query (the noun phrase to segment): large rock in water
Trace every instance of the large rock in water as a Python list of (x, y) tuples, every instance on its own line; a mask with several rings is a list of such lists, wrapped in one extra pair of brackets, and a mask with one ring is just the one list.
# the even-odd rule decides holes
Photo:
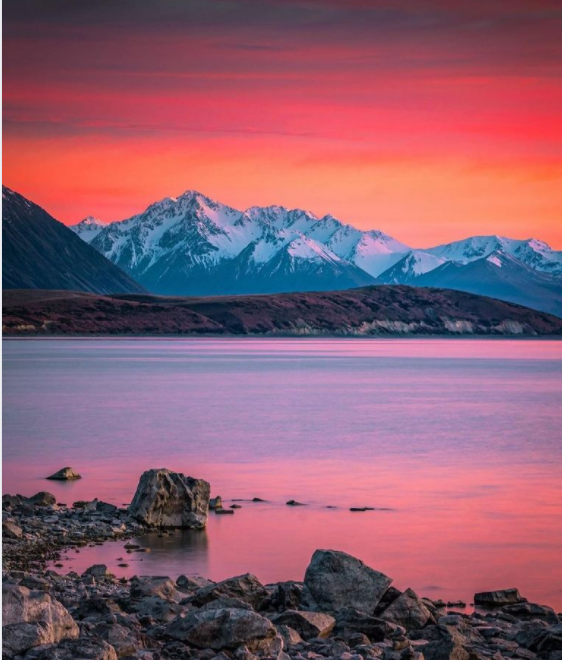
[(136, 492), (129, 508), (129, 513), (137, 520), (149, 526), (203, 529), (206, 525), (209, 507), (210, 491), (210, 483), (201, 479), (196, 479), (163, 468), (148, 470), (142, 474)]
[(250, 610), (234, 608), (219, 609), (203, 611), (193, 610), (184, 617), (180, 615), (166, 627), (166, 635), (174, 639), (185, 642), (198, 648), (219, 650), (226, 649), (234, 650), (243, 644), (251, 651), (266, 649), (271, 642), (276, 638), (277, 632), (273, 624), (266, 618)]
[(44, 592), (32, 591), (22, 586), (11, 584), (4, 584), (2, 588), (2, 647), (3, 657), (11, 658), (37, 646), (56, 643), (64, 639), (77, 638), (79, 634), (79, 628), (69, 613), (63, 605)]
[(365, 613), (371, 614), (392, 582), (391, 578), (369, 567), (358, 559), (343, 552), (330, 550), (316, 550), (306, 571), (304, 582), (315, 602), (321, 611), (336, 612), (341, 609), (350, 607)]

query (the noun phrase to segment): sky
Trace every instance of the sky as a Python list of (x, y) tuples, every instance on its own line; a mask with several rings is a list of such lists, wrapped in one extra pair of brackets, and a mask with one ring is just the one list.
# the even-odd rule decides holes
[(562, 5), (559, 0), (175, 0), (6, 0), (3, 7), (3, 182), (39, 204), (68, 225), (90, 214), (109, 222), (131, 216), (157, 200), (193, 189), (237, 208), (273, 204), (303, 208), (320, 215), (330, 213), (363, 229), (378, 228), (417, 248), (480, 234), (498, 234), (518, 238), (538, 237), (562, 250)]

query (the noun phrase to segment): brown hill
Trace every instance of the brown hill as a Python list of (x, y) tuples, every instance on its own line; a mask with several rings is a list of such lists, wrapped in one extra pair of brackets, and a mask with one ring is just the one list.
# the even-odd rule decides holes
[(106, 296), (78, 292), (26, 290), (3, 291), (3, 331), (5, 336), (70, 335), (320, 335), (347, 336), (416, 335), (508, 335), (539, 336), (562, 335), (562, 319), (517, 305), (458, 291), (397, 286), (374, 286), (344, 291), (295, 293), (266, 295), (207, 297), (163, 297), (141, 294), (126, 294)]

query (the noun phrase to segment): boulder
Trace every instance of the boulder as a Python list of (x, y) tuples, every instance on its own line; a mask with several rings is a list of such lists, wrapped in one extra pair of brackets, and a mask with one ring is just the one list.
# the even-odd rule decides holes
[(182, 612), (183, 608), (177, 603), (173, 601), (163, 599), (157, 596), (149, 596), (133, 602), (131, 607), (132, 611), (140, 617), (149, 617), (153, 620), (160, 623), (167, 623), (171, 621)]
[(408, 630), (418, 630), (422, 628), (429, 622), (434, 622), (433, 616), (428, 608), (412, 589), (406, 589), (398, 598), (394, 600), (384, 612), (380, 616), (380, 618), (391, 623), (402, 626)]
[(416, 650), (422, 653), (425, 660), (476, 660), (479, 656), (475, 655), (473, 647), (482, 645), (485, 639), (460, 616), (448, 616), (440, 619), (439, 625), (427, 627), (431, 641), (426, 644), (417, 646)]
[(210, 499), (209, 506), (211, 510), (221, 509), (223, 507), (222, 500), (221, 496), (217, 496), (215, 497)]
[(533, 651), (542, 657), (551, 657), (551, 654), (558, 653), (562, 653), (562, 623), (560, 624), (554, 625), (540, 632), (535, 638), (529, 647)]
[(229, 649), (233, 650), (244, 644), (251, 652), (266, 648), (277, 636), (275, 627), (268, 619), (250, 610), (234, 608), (221, 609), (202, 611), (193, 610), (184, 617), (180, 615), (166, 627), (166, 635), (172, 638), (202, 649), (212, 649), (216, 650)]
[(509, 589), (475, 593), (474, 600), (475, 605), (485, 607), (499, 607), (505, 605), (521, 602), (527, 599), (522, 598), (518, 590), (514, 588)]
[(46, 478), (49, 480), (56, 480), (65, 481), (81, 479), (81, 475), (76, 472), (72, 467), (64, 467), (48, 477)]
[(230, 597), (237, 598), (250, 604), (253, 608), (258, 609), (266, 600), (268, 595), (266, 589), (254, 575), (248, 573), (243, 575), (227, 579), (217, 583), (209, 585), (197, 591), (192, 599), (192, 603), (196, 606), (200, 607), (214, 600), (224, 597)]
[(272, 618), (273, 623), (289, 627), (296, 631), (303, 639), (320, 638), (327, 637), (333, 629), (335, 624), (335, 620), (332, 616), (322, 613), (293, 610), (288, 610)]
[(283, 639), (283, 646), (285, 649), (289, 649), (293, 646), (302, 643), (303, 640), (296, 630), (295, 630), (290, 627), (282, 625), (276, 625), (278, 633)]
[(206, 481), (189, 477), (166, 469), (151, 469), (142, 474), (134, 497), (129, 507), (129, 513), (137, 520), (149, 526), (204, 529), (206, 525), (209, 507), (210, 484)]
[(2, 523), (2, 537), (8, 539), (13, 539), (13, 540), (21, 538), (23, 531), (21, 527), (12, 521), (6, 521)]
[(56, 643), (66, 638), (77, 638), (80, 630), (64, 606), (45, 592), (31, 591), (25, 587), (12, 584), (3, 584), (2, 591), (2, 620), (3, 656), (10, 657), (21, 654), (34, 647), (42, 645)]
[(82, 637), (81, 638), (72, 640), (66, 640), (56, 645), (51, 645), (38, 648), (28, 652), (25, 656), (25, 660), (117, 660), (118, 656), (114, 648), (106, 642), (98, 638)]
[(56, 506), (56, 497), (52, 494), (46, 491), (42, 491), (26, 499), (26, 502), (35, 506), (45, 507), (52, 506)]
[(134, 656), (137, 650), (144, 648), (145, 645), (142, 636), (134, 630), (114, 622), (108, 623), (104, 622), (97, 625), (93, 631), (95, 635), (106, 642), (115, 649), (118, 658), (126, 656)]
[(83, 574), (83, 577), (88, 576), (92, 576), (98, 578), (107, 577), (109, 574), (108, 570), (107, 565), (103, 564), (95, 564), (86, 569)]
[(536, 619), (546, 621), (554, 624), (558, 623), (558, 618), (555, 612), (551, 607), (528, 602), (524, 601), (502, 607), (501, 611), (518, 619), (525, 620), (529, 620)]
[(176, 581), (176, 585), (180, 590), (189, 592), (191, 591), (195, 591), (201, 588), (214, 584), (214, 582), (204, 577), (197, 575), (188, 576), (184, 575), (180, 575)]
[(334, 631), (337, 635), (347, 636), (352, 633), (360, 633), (367, 636), (371, 642), (381, 642), (392, 633), (392, 626), (387, 622), (379, 618), (372, 616), (351, 608), (345, 608), (338, 611), (336, 615), (336, 625)]
[(335, 612), (346, 607), (350, 607), (369, 614), (372, 613), (391, 583), (391, 578), (369, 567), (357, 558), (343, 552), (330, 550), (316, 550), (306, 571), (304, 583), (321, 611)]
[(304, 586), (302, 582), (290, 581), (283, 582), (280, 582), (274, 585), (270, 597), (272, 606), (281, 611), (288, 609), (299, 610), (302, 602)]
[(131, 579), (130, 588), (130, 592), (131, 598), (136, 599), (155, 596), (165, 600), (178, 601), (182, 598), (174, 582), (168, 577), (164, 576), (140, 577), (135, 576)]

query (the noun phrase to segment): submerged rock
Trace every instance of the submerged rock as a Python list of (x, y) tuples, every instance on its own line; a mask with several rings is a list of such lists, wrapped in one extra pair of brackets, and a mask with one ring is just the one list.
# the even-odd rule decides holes
[(525, 601), (526, 599), (522, 598), (518, 590), (514, 588), (508, 589), (475, 593), (474, 600), (475, 605), (487, 607), (496, 607)]
[(46, 478), (49, 480), (59, 480), (64, 481), (81, 479), (81, 475), (76, 472), (72, 467), (65, 467)]
[(198, 648), (219, 650), (226, 649), (234, 650), (243, 644), (251, 651), (265, 649), (268, 643), (275, 639), (277, 632), (271, 621), (251, 610), (235, 608), (225, 608), (203, 611), (193, 611), (184, 616), (179, 616), (166, 627), (166, 635), (174, 639), (185, 642)]
[(202, 529), (206, 526), (209, 507), (210, 483), (201, 479), (196, 479), (164, 469), (152, 469), (144, 472), (140, 479), (136, 492), (129, 508), (129, 513), (137, 520), (147, 525), (157, 527), (173, 527)]
[(371, 614), (392, 582), (391, 578), (369, 567), (358, 559), (343, 552), (330, 550), (316, 550), (306, 571), (304, 583), (321, 611), (333, 612), (346, 607), (350, 607)]

